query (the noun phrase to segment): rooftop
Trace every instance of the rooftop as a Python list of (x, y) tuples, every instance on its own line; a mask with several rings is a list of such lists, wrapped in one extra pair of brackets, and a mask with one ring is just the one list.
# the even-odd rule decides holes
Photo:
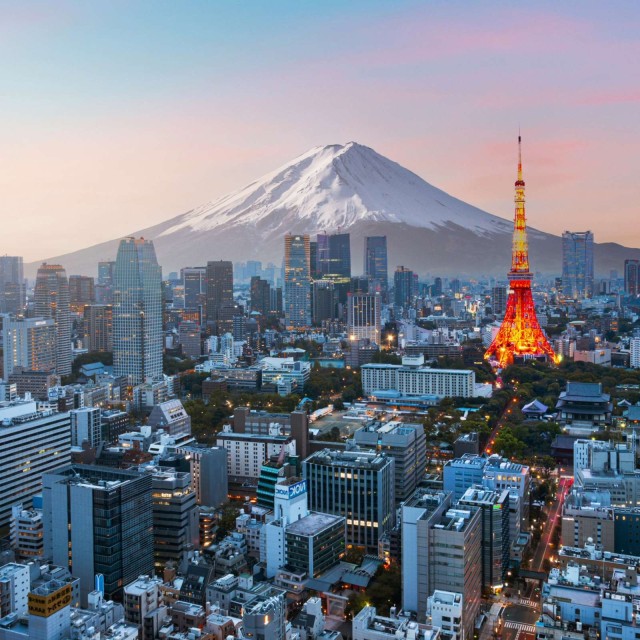
[(335, 525), (340, 522), (344, 522), (344, 517), (315, 512), (311, 512), (306, 516), (295, 521), (287, 526), (287, 533), (304, 536), (310, 536), (315, 535), (327, 528)]

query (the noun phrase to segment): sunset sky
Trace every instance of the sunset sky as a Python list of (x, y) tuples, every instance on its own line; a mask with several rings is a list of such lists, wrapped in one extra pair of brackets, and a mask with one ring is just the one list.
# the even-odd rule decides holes
[(530, 225), (551, 232), (592, 229), (597, 240), (640, 246), (640, 2), (578, 2), (348, 1), (248, 1), (0, 2), (1, 95), (2, 99), (0, 174), (3, 228), (0, 251), (36, 260), (114, 238), (162, 221), (239, 188), (316, 145), (358, 141), (402, 164), (433, 184), (470, 203), (504, 217), (512, 216), (518, 126), (522, 129)]

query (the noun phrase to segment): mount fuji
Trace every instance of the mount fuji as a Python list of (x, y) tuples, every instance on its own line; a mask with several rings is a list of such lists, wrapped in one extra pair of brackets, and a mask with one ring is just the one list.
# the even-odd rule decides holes
[[(204, 265), (209, 260), (227, 259), (237, 261), (255, 259), (281, 265), (285, 233), (350, 232), (354, 274), (362, 271), (364, 238), (371, 235), (387, 235), (390, 271), (402, 264), (422, 274), (479, 276), (483, 274), (505, 276), (510, 264), (512, 221), (493, 215), (460, 200), (431, 185), (415, 174), (369, 148), (354, 142), (317, 147), (236, 192), (205, 204), (157, 225), (129, 234), (152, 239), (164, 274), (184, 266)], [(532, 269), (547, 274), (560, 273), (561, 238), (529, 228)], [(118, 239), (47, 260), (64, 265), (68, 273), (95, 274), (98, 260), (116, 258)], [(595, 247), (596, 271), (607, 274), (611, 268), (621, 272), (624, 258), (640, 258), (640, 251), (612, 244), (600, 244)], [(509, 185), (505, 185), (505, 197), (509, 197)], [(32, 263), (32, 271), (40, 263)]]

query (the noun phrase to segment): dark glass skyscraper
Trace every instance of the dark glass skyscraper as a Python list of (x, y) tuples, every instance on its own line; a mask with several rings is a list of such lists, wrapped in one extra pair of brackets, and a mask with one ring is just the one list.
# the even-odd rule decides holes
[(394, 302), (396, 306), (402, 307), (406, 307), (410, 304), (414, 294), (414, 273), (413, 271), (402, 266), (398, 266), (394, 274)]
[(383, 291), (387, 289), (388, 285), (387, 239), (386, 236), (373, 236), (365, 238), (364, 273), (374, 284), (375, 290), (379, 286)]
[(640, 261), (633, 259), (626, 259), (624, 265), (624, 286), (625, 294), (635, 296), (640, 293), (639, 281)]
[(147, 378), (158, 379), (162, 374), (162, 292), (161, 269), (157, 262), (155, 251), (152, 241), (141, 238), (125, 238), (120, 243), (115, 268), (114, 281), (113, 328), (114, 370), (116, 376), (131, 376), (133, 384), (142, 384)]
[(347, 233), (337, 234), (318, 234), (314, 251), (316, 259), (315, 272), (317, 280), (326, 275), (340, 276), (350, 278), (351, 272), (350, 235)]
[(207, 263), (207, 269), (206, 273), (207, 281), (206, 308), (206, 318), (208, 322), (217, 323), (221, 320), (221, 311), (225, 308), (229, 308), (233, 307), (233, 262), (220, 260), (218, 261), (211, 261)]
[(580, 232), (574, 232), (564, 231), (562, 238), (563, 256), (562, 285), (564, 296), (577, 299), (592, 297), (594, 289), (593, 235), (592, 231)]

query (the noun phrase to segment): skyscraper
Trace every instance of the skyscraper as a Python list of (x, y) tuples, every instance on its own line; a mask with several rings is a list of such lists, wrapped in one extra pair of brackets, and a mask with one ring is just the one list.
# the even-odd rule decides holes
[(220, 260), (218, 261), (210, 261), (207, 263), (206, 276), (207, 280), (206, 299), (206, 316), (207, 322), (218, 323), (220, 319), (221, 312), (224, 307), (233, 307), (233, 262)]
[(101, 304), (111, 304), (113, 301), (113, 281), (114, 277), (115, 261), (102, 261), (98, 263), (98, 279), (95, 288), (95, 297), (97, 302)]
[(0, 313), (10, 313), (14, 315), (18, 315), (22, 313), (25, 306), (25, 293), (23, 269), (23, 258), (15, 256), (0, 256)]
[(594, 289), (593, 285), (594, 275), (593, 248), (593, 235), (592, 231), (580, 232), (564, 231), (562, 238), (563, 257), (562, 282), (563, 292), (565, 296), (576, 299), (592, 297)]
[(113, 330), (114, 369), (115, 376), (131, 376), (133, 384), (141, 384), (148, 378), (158, 379), (162, 374), (162, 298), (161, 269), (157, 262), (153, 241), (129, 237), (121, 240), (116, 261), (114, 277)]
[(35, 305), (35, 314), (40, 317), (54, 319), (56, 334), (56, 371), (58, 375), (69, 375), (71, 371), (71, 323), (70, 310), (69, 287), (65, 269), (60, 265), (50, 265), (45, 263), (38, 269), (34, 291)]
[(384, 292), (388, 286), (387, 240), (386, 236), (372, 236), (365, 238), (364, 271), (365, 275), (374, 283), (374, 289), (378, 287)]
[(70, 309), (77, 313), (82, 312), (85, 305), (92, 304), (95, 300), (95, 289), (93, 277), (77, 275), (71, 275), (69, 278), (69, 287)]
[(394, 301), (396, 306), (403, 307), (409, 306), (414, 294), (414, 273), (413, 271), (402, 266), (398, 266), (394, 274)]
[(180, 270), (184, 289), (184, 306), (188, 309), (197, 309), (200, 305), (204, 305), (206, 295), (207, 283), (206, 275), (207, 271), (206, 267), (186, 267)]
[(640, 288), (639, 283), (640, 261), (633, 259), (626, 259), (624, 263), (624, 290), (626, 295), (637, 296), (640, 292)]
[(368, 339), (371, 343), (380, 344), (381, 316), (381, 305), (380, 294), (353, 294), (349, 293), (347, 303), (348, 331), (351, 340)]
[(113, 349), (113, 310), (111, 305), (94, 304), (92, 305), (86, 305), (83, 310), (84, 318), (84, 335), (83, 337), (84, 347), (90, 351), (99, 352), (111, 352)]
[(285, 239), (285, 283), (284, 300), (286, 325), (291, 328), (308, 327), (311, 323), (311, 291), (310, 268), (310, 240), (308, 234), (302, 235), (286, 234)]
[(351, 272), (350, 234), (346, 233), (337, 233), (329, 236), (329, 269), (328, 273), (350, 278)]
[(270, 310), (270, 296), (271, 288), (268, 281), (257, 276), (252, 276), (250, 283), (250, 306), (252, 311), (257, 312), (264, 316), (268, 314)]

